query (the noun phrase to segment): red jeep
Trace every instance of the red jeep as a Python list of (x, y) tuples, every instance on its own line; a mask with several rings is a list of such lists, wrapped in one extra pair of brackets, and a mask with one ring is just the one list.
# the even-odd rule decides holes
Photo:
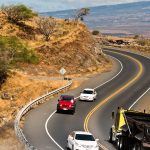
[(76, 103), (74, 99), (74, 96), (66, 95), (61, 95), (59, 101), (58, 99), (57, 110), (58, 113), (62, 111), (71, 111), (72, 114), (76, 113), (75, 112)]

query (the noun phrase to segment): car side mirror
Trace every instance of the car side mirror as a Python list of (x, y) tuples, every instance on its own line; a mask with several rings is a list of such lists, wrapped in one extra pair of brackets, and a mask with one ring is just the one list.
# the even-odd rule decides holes
[(97, 142), (99, 142), (99, 139), (94, 140)]
[(113, 111), (112, 113), (112, 119), (116, 118), (115, 117), (115, 113)]

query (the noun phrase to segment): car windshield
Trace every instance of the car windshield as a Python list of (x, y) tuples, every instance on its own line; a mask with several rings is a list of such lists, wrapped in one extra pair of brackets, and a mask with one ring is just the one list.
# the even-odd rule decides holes
[(93, 94), (93, 91), (91, 90), (84, 90), (83, 93), (86, 94)]
[(74, 100), (73, 99), (73, 97), (71, 96), (63, 96), (62, 95), (61, 100), (68, 101)]
[(76, 135), (75, 139), (78, 140), (91, 141), (95, 141), (94, 137), (92, 135), (80, 134), (76, 134)]

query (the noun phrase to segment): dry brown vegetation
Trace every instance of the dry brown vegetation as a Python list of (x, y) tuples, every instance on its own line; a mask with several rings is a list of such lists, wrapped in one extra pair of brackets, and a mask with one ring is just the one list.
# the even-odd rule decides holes
[(129, 50), (135, 52), (146, 55), (146, 56), (150, 56), (150, 39), (142, 37), (136, 35), (135, 37), (123, 37), (107, 36), (97, 36), (97, 38), (101, 44), (102, 45), (105, 47), (115, 47)]
[(108, 60), (104, 57), (100, 50), (100, 48), (91, 34), (83, 23), (79, 22), (60, 20), (62, 19), (54, 19), (56, 22), (56, 26), (53, 33), (52, 34), (49, 41), (45, 41), (42, 35), (39, 30), (38, 26), (36, 23), (38, 19), (38, 17), (33, 17), (35, 18), (28, 20), (30, 21), (25, 21), (23, 26), (18, 26), (7, 21), (7, 20), (4, 14), (0, 13), (0, 22), (2, 22), (0, 29), (0, 35), (7, 36), (16, 36), (18, 37), (31, 48), (36, 50), (36, 53), (40, 56), (41, 60), (40, 64), (42, 65), (44, 64), (47, 68), (47, 66), (52, 68), (50, 69), (53, 70), (53, 74), (57, 72), (62, 66), (66, 68), (69, 74), (76, 73), (85, 72), (89, 72), (88, 68), (94, 67), (97, 66), (97, 68), (102, 64), (107, 64)]
[(20, 150), (23, 148), (16, 138), (15, 140), (15, 134), (13, 130), (13, 121), (19, 109), (29, 102), (29, 101), (34, 99), (41, 95), (46, 94), (47, 91), (50, 91), (60, 87), (66, 84), (68, 82), (62, 80), (58, 81), (39, 80), (35, 78), (30, 80), (30, 76), (17, 71), (12, 73), (11, 72), (11, 77), (7, 79), (7, 80), (3, 85), (0, 92), (0, 96), (3, 96), (5, 92), (9, 96), (2, 98), (0, 98), (0, 143), (0, 149), (3, 150)]

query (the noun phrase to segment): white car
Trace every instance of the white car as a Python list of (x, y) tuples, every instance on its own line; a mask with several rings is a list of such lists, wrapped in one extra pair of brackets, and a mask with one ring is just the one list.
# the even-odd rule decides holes
[(96, 99), (97, 93), (94, 89), (87, 88), (82, 91), (84, 92), (81, 92), (80, 96), (80, 100), (93, 101)]
[(70, 134), (69, 135), (67, 141), (67, 148), (73, 150), (99, 150), (99, 147), (98, 142), (99, 140), (94, 138), (92, 134), (88, 132), (80, 131), (74, 131)]

